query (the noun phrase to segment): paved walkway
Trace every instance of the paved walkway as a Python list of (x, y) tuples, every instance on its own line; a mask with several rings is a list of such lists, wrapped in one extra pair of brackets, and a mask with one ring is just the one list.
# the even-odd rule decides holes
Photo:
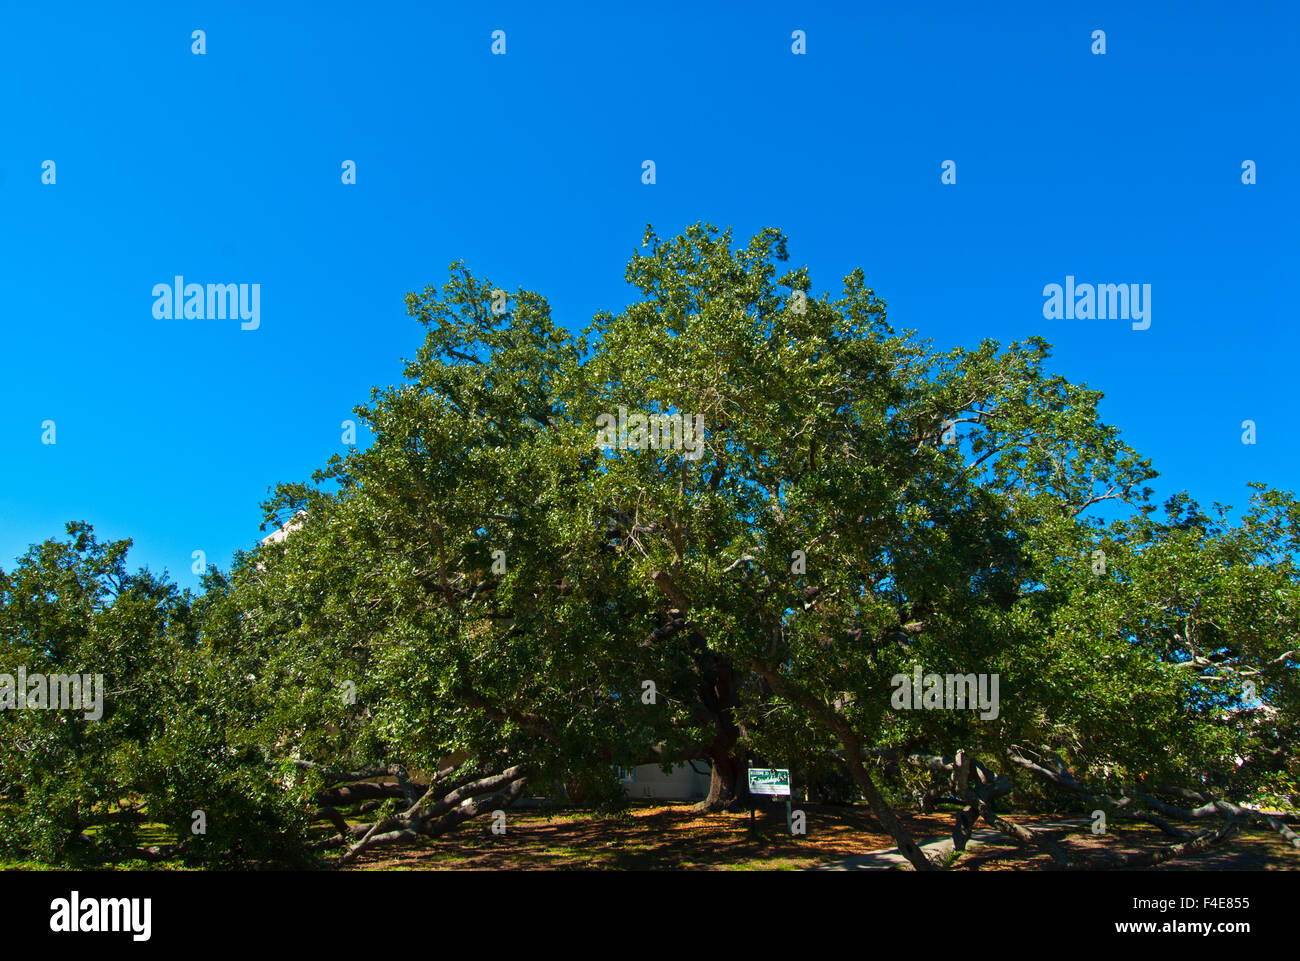
[[(811, 867), (806, 870), (815, 871), (890, 870), (903, 866), (910, 867), (909, 861), (894, 847), (869, 852), (837, 861)], [(932, 838), (918, 843), (925, 854), (932, 859), (938, 856), (949, 857), (954, 847), (951, 835), (940, 838)], [(991, 842), (1005, 840), (1001, 831), (991, 828), (978, 828), (972, 832), (966, 846), (967, 851)], [(1087, 819), (1059, 822), (1042, 825), (1033, 825), (1035, 829), (1075, 829), (1092, 824)]]

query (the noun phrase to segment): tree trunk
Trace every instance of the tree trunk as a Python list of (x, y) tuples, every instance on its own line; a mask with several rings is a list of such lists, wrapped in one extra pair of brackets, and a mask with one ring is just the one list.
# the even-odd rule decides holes
[(860, 746), (856, 737), (844, 725), (838, 732), (845, 751), (846, 760), (850, 771), (877, 820), (895, 841), (901, 854), (919, 871), (936, 870), (935, 866), (915, 842), (911, 835), (883, 799), (862, 762)]
[(901, 854), (919, 871), (937, 870), (880, 794), (862, 761), (862, 749), (860, 739), (849, 723), (832, 708), (802, 689), (788, 683), (775, 668), (757, 659), (750, 659), (749, 666), (766, 679), (778, 694), (811, 710), (841, 742), (849, 771), (879, 823), (895, 841)]
[(749, 804), (746, 765), (735, 753), (735, 746), (741, 733), (733, 715), (735, 696), (732, 665), (727, 659), (707, 651), (696, 658), (697, 669), (701, 678), (700, 701), (714, 721), (716, 735), (706, 751), (711, 765), (709, 795), (694, 808), (700, 813), (731, 812), (743, 811)]
[(711, 748), (710, 755), (711, 769), (709, 795), (694, 807), (699, 813), (736, 812), (745, 810), (749, 803), (746, 766), (735, 754), (730, 745), (715, 752)]

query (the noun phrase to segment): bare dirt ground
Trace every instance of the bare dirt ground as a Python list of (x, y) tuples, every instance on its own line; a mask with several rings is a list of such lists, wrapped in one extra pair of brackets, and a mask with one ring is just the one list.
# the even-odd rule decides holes
[[(492, 835), (489, 819), (480, 819), (452, 835), (393, 850), (377, 849), (362, 856), (351, 870), (586, 870), (800, 870), (893, 846), (893, 842), (863, 807), (847, 808), (798, 803), (807, 816), (807, 836), (793, 838), (786, 832), (784, 806), (762, 805), (753, 824), (748, 813), (696, 816), (687, 805), (634, 806), (625, 817), (602, 817), (585, 811), (511, 811), (505, 836)], [(1157, 870), (1300, 870), (1300, 852), (1270, 833), (1253, 829), (1241, 832), (1220, 848), (1160, 866)], [(1076, 852), (1086, 852), (1104, 864), (1110, 854), (1160, 847), (1171, 842), (1154, 828), (1112, 824), (1109, 833), (1098, 838), (1085, 831), (1056, 831), (1055, 836)], [(955, 870), (1044, 870), (1053, 867), (1047, 855), (1028, 854), (1012, 844), (996, 842), (973, 847), (953, 864)], [(950, 813), (903, 816), (914, 837), (921, 841), (950, 835), (953, 821)], [(1013, 815), (1009, 818), (1031, 827), (1061, 820), (1057, 817)]]

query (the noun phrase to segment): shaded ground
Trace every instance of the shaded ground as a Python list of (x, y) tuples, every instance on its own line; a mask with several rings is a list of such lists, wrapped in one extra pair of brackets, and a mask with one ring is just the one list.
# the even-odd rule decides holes
[[(686, 804), (636, 804), (622, 817), (602, 817), (587, 811), (510, 810), (505, 836), (491, 834), (491, 817), (476, 818), (448, 836), (366, 853), (349, 870), (808, 870), (911, 870), (898, 859), (893, 842), (863, 807), (834, 807), (798, 802), (807, 817), (807, 837), (790, 837), (785, 826), (784, 805), (763, 802), (753, 823), (748, 814), (698, 816)], [(1300, 852), (1270, 832), (1253, 828), (1240, 832), (1225, 845), (1190, 858), (1169, 862), (1154, 870), (1300, 870)], [(1009, 815), (1010, 819), (1040, 830), (1048, 830), (1074, 852), (1095, 858), (1100, 866), (1116, 854), (1154, 849), (1172, 843), (1154, 827), (1111, 823), (1108, 835), (1097, 837), (1088, 832), (1086, 819), (1064, 828), (1047, 828), (1071, 818), (1058, 816)], [(974, 843), (949, 866), (958, 871), (1053, 870), (1049, 856), (1023, 851), (980, 823)], [(941, 839), (950, 837), (953, 813), (941, 811), (928, 815), (909, 814), (901, 818), (916, 839), (931, 851), (942, 850)], [(171, 858), (165, 861), (75, 865), (94, 869), (161, 870), (188, 869)], [(167, 844), (172, 839), (163, 826), (151, 826), (142, 831), (144, 843)], [(48, 870), (51, 866), (0, 858), (0, 870)], [(322, 825), (314, 833), (323, 838), (332, 832)]]
[[(1193, 856), (1167, 862), (1150, 870), (1167, 871), (1190, 870), (1204, 871), (1225, 870), (1300, 870), (1300, 851), (1286, 843), (1271, 831), (1250, 828), (1239, 832), (1225, 844)], [(1144, 825), (1117, 825), (1112, 821), (1105, 836), (1094, 836), (1086, 831), (1053, 831), (1050, 836), (1067, 841), (1071, 851), (1086, 853), (1104, 865), (1109, 857), (1158, 848), (1175, 842), (1153, 827)], [(967, 854), (955, 867), (968, 870), (1018, 870), (1051, 869), (1051, 858), (1044, 854), (1025, 855), (1013, 844), (998, 842), (978, 847)], [(1033, 827), (1033, 820), (1021, 817), (1011, 819)]]
[[(624, 818), (602, 817), (586, 812), (511, 811), (505, 836), (492, 835), (489, 818), (477, 821), (448, 836), (397, 849), (377, 849), (362, 856), (352, 869), (417, 870), (659, 869), (670, 870), (800, 870), (892, 847), (893, 841), (864, 809), (798, 804), (807, 816), (807, 837), (791, 837), (786, 831), (783, 805), (760, 805), (760, 817), (751, 825), (749, 814), (697, 816), (685, 805), (634, 806)], [(1222, 848), (1162, 866), (1157, 870), (1300, 870), (1300, 853), (1269, 832), (1244, 831)], [(1113, 852), (1142, 850), (1170, 843), (1156, 828), (1112, 826), (1108, 835), (1096, 837), (1085, 831), (1056, 830), (1073, 851), (1088, 851), (1100, 858)], [(1013, 845), (995, 841), (972, 848), (952, 865), (957, 870), (1022, 870), (1051, 869), (1047, 855), (1027, 855)], [(903, 821), (919, 841), (951, 835), (951, 813), (906, 816)], [(1030, 826), (1059, 822), (1060, 818), (1015, 816), (1011, 819)]]

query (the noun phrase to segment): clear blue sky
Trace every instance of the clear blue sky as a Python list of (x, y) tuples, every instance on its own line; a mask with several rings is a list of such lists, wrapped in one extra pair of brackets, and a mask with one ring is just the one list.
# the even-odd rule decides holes
[[(0, 567), (71, 519), (88, 519), (102, 537), (134, 537), (133, 559), (190, 586), (192, 550), (225, 567), (233, 550), (256, 544), (260, 501), (274, 482), (302, 479), (342, 447), (340, 424), (374, 384), (393, 383), (420, 340), (403, 294), (443, 280), (456, 257), (499, 286), (543, 292), (560, 322), (574, 328), (633, 299), (621, 276), (647, 222), (665, 237), (698, 220), (733, 226), (740, 237), (777, 225), (821, 291), (861, 264), (897, 326), (914, 328), (943, 346), (1042, 335), (1055, 345), (1054, 370), (1106, 392), (1103, 414), (1162, 471), (1157, 491), (1243, 505), (1248, 480), (1297, 487), (1293, 390), (1297, 346), (1300, 6), (1294, 3), (973, 3), (711, 4), (657, 2), (642, 4), (522, 4), (6, 3), (0, 6), (0, 284), (4, 346), (0, 353)], [(1042, 288), (1070, 274), (1080, 282), (1152, 284), (1152, 327), (1139, 332), (1122, 320), (1044, 320)], [(155, 320), (151, 288), (180, 274), (197, 283), (261, 283), (261, 329), (221, 320)], [(507, 55), (490, 54), (492, 30), (506, 30)], [(940, 164), (957, 161), (957, 185), (940, 184)], [(792, 30), (807, 31), (807, 55), (791, 54)], [(340, 183), (342, 161), (357, 162), (357, 185)], [(1258, 444), (1240, 443), (1244, 419), (1257, 422)], [(657, 162), (657, 184), (641, 184), (642, 160)], [(191, 54), (192, 30), (206, 30), (206, 55)], [(1257, 185), (1240, 183), (1245, 159), (1257, 162)], [(1106, 55), (1091, 54), (1093, 29), (1106, 31)], [(55, 185), (41, 184), (42, 161), (57, 162)], [(57, 444), (40, 443), (44, 420), (56, 421)]]

